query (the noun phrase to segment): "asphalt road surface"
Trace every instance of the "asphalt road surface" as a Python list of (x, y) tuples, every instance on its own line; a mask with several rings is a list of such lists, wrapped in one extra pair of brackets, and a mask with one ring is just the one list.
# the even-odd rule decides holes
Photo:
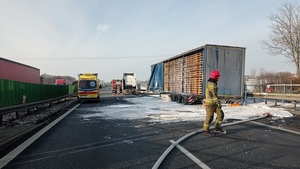
[[(183, 122), (163, 124), (146, 122), (146, 119), (134, 120), (120, 120), (112, 119), (108, 120), (97, 117), (87, 120), (83, 116), (92, 113), (87, 110), (98, 110), (94, 113), (101, 113), (101, 107), (113, 104), (129, 104), (121, 98), (128, 97), (143, 97), (141, 96), (113, 96), (108, 91), (104, 91), (100, 103), (94, 102), (83, 103), (68, 115), (34, 142), (3, 168), (8, 169), (12, 168), (25, 169), (60, 169), (64, 168), (81, 169), (100, 169), (109, 168), (113, 169), (124, 168), (135, 168), (139, 169), (152, 168), (157, 161), (165, 151), (172, 143), (188, 133), (201, 129), (203, 122)], [(224, 135), (204, 136), (199, 133), (192, 136), (182, 142), (170, 152), (162, 162), (159, 168), (168, 168), (172, 169), (183, 168), (256, 168), (300, 168), (300, 135), (278, 130), (277, 130), (249, 122), (225, 127), (228, 133)], [(266, 119), (259, 121), (264, 122)]]

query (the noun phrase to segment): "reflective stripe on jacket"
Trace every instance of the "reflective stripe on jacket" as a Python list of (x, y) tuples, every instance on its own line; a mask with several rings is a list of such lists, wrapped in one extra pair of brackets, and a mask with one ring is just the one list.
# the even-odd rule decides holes
[(204, 100), (206, 105), (212, 105), (217, 103), (218, 101), (218, 97), (217, 93), (218, 91), (217, 84), (216, 82), (208, 81), (207, 86), (206, 84), (205, 100)]

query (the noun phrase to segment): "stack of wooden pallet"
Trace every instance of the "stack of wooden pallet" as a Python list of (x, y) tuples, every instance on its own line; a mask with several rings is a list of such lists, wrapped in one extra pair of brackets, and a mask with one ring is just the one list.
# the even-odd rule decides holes
[(202, 90), (203, 60), (203, 54), (204, 53), (200, 52), (191, 55), (178, 58), (164, 62), (164, 91), (169, 91), (183, 93), (202, 94)]
[(184, 85), (183, 84), (184, 88), (183, 88), (185, 93), (200, 94), (202, 94), (202, 88), (203, 62), (203, 55), (201, 51), (200, 53), (196, 53), (185, 57), (185, 62), (183, 75), (184, 79), (183, 81)]

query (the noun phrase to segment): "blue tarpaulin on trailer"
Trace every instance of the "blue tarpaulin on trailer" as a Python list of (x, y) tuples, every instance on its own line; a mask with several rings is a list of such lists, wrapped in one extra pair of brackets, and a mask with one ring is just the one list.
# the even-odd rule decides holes
[(163, 91), (163, 63), (161, 62), (162, 63), (158, 63), (151, 66), (151, 74), (148, 85), (149, 86), (149, 90), (154, 92), (155, 91), (159, 91), (157, 92)]

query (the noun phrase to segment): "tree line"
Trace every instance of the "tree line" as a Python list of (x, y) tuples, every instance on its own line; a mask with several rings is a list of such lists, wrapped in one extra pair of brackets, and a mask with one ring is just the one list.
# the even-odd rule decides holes
[[(250, 75), (246, 76), (246, 81), (250, 79), (254, 80), (256, 83), (254, 87), (254, 91), (252, 92), (267, 92), (267, 86), (270, 85), (274, 84), (281, 85), (278, 87), (271, 87), (269, 92), (275, 92), (282, 93), (286, 91), (290, 93), (300, 93), (300, 87), (298, 86), (300, 83), (300, 78), (295, 74), (293, 74), (289, 72), (279, 72), (267, 71), (263, 69), (258, 70), (254, 69), (252, 69)], [(289, 87), (287, 91), (284, 85), (290, 85), (290, 84), (294, 85), (293, 87)]]
[(41, 76), (42, 82), (43, 84), (47, 84), (54, 85), (57, 78), (58, 79), (64, 79), (66, 80), (66, 84), (68, 85), (73, 83), (72, 82), (76, 80), (76, 78), (75, 77), (67, 76), (59, 76), (58, 74), (58, 76), (46, 74), (42, 74)]
[[(66, 80), (66, 85), (68, 85), (73, 84), (71, 83), (77, 80), (75, 77), (69, 76), (52, 75), (47, 74), (43, 74), (39, 77), (41, 77), (42, 84), (56, 85), (55, 84), (56, 79), (62, 79)], [(110, 86), (110, 82), (106, 82), (102, 80), (100, 80), (100, 84), (104, 87), (106, 86)]]
[(252, 69), (249, 76), (248, 77), (253, 79), (257, 79), (257, 81), (263, 81), (263, 83), (270, 84), (300, 84), (300, 78), (298, 78), (296, 74), (292, 74), (291, 72), (280, 72), (266, 71), (265, 69), (255, 70), (257, 69)]

